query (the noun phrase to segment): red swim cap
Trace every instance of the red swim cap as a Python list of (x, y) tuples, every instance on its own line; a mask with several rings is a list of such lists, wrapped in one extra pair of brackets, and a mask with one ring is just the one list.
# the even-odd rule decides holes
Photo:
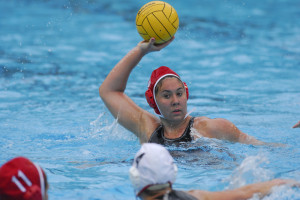
[[(153, 108), (156, 113), (160, 115), (161, 114), (158, 107), (156, 103), (155, 96), (155, 88), (158, 82), (163, 78), (167, 76), (172, 76), (176, 77), (180, 80), (181, 80), (179, 76), (179, 75), (169, 68), (165, 66), (161, 66), (152, 72), (150, 79), (148, 83), (148, 88), (146, 92), (145, 93), (146, 99), (149, 105)], [(188, 99), (189, 94), (188, 92), (188, 88), (185, 82), (183, 82), (183, 83), (185, 87), (187, 99)]]
[(3, 165), (0, 169), (0, 199), (13, 200), (42, 200), (45, 192), (45, 187), (43, 171), (38, 165), (36, 165), (26, 158), (22, 157), (18, 157), (9, 161)]

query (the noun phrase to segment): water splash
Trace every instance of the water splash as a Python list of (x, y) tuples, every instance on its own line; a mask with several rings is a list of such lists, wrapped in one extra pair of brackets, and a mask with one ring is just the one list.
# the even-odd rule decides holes
[(233, 173), (230, 177), (228, 189), (232, 189), (247, 185), (251, 183), (265, 181), (270, 180), (273, 176), (272, 172), (271, 171), (266, 169), (261, 166), (263, 164), (268, 164), (269, 162), (266, 156), (260, 153), (261, 154), (259, 154), (255, 156), (250, 156), (246, 157), (239, 167), (236, 168)]
[(90, 129), (89, 134), (93, 137), (101, 137), (101, 139), (105, 139), (106, 140), (111, 139), (118, 140), (131, 141), (135, 141), (137, 138), (132, 133), (128, 131), (118, 123), (118, 118), (111, 120), (112, 119), (111, 115), (105, 112), (103, 112), (99, 114), (99, 115), (95, 120), (90, 122)]
[(198, 132), (198, 130), (192, 127), (190, 130), (192, 131), (190, 132), (191, 136), (195, 139), (194, 140), (193, 142), (194, 142), (198, 141), (196, 140), (203, 137), (203, 135)]
[[(271, 192), (269, 195), (264, 197), (263, 200), (279, 200), (277, 199), (284, 200), (296, 200), (300, 199), (300, 196), (299, 189), (295, 188), (290, 188), (292, 187), (285, 185), (281, 185), (283, 186), (277, 186), (272, 188)], [(253, 197), (248, 200), (260, 200), (259, 195), (253, 195)]]
[(109, 132), (113, 132), (116, 127), (118, 126), (117, 119), (113, 120), (113, 121), (110, 125), (107, 119), (106, 114), (105, 112), (101, 112), (95, 120), (90, 122), (90, 134), (104, 135), (102, 134)]

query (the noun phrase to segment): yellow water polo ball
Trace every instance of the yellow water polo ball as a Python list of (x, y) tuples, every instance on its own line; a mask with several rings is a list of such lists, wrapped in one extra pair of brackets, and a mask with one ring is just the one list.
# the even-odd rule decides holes
[(138, 12), (136, 18), (136, 24), (137, 30), (143, 39), (147, 41), (153, 37), (157, 40), (155, 43), (160, 44), (166, 42), (172, 38), (175, 34), (179, 26), (179, 19), (176, 10), (169, 4), (165, 2), (161, 1), (152, 1), (142, 6)]

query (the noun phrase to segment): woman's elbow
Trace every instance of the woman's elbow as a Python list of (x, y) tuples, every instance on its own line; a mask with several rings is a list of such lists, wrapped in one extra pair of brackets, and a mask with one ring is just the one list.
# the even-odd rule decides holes
[(99, 94), (102, 99), (103, 99), (105, 92), (103, 85), (101, 84), (99, 88)]

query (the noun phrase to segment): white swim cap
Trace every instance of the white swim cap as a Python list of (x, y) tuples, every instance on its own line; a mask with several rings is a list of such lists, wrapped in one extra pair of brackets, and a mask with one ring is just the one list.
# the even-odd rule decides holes
[(146, 143), (142, 145), (140, 150), (136, 153), (133, 164), (129, 171), (131, 181), (133, 185), (135, 192), (137, 196), (144, 190), (150, 186), (160, 184), (164, 184), (168, 183), (173, 184), (175, 181), (177, 173), (177, 167), (172, 157), (168, 151), (162, 146), (158, 144), (152, 143)]

